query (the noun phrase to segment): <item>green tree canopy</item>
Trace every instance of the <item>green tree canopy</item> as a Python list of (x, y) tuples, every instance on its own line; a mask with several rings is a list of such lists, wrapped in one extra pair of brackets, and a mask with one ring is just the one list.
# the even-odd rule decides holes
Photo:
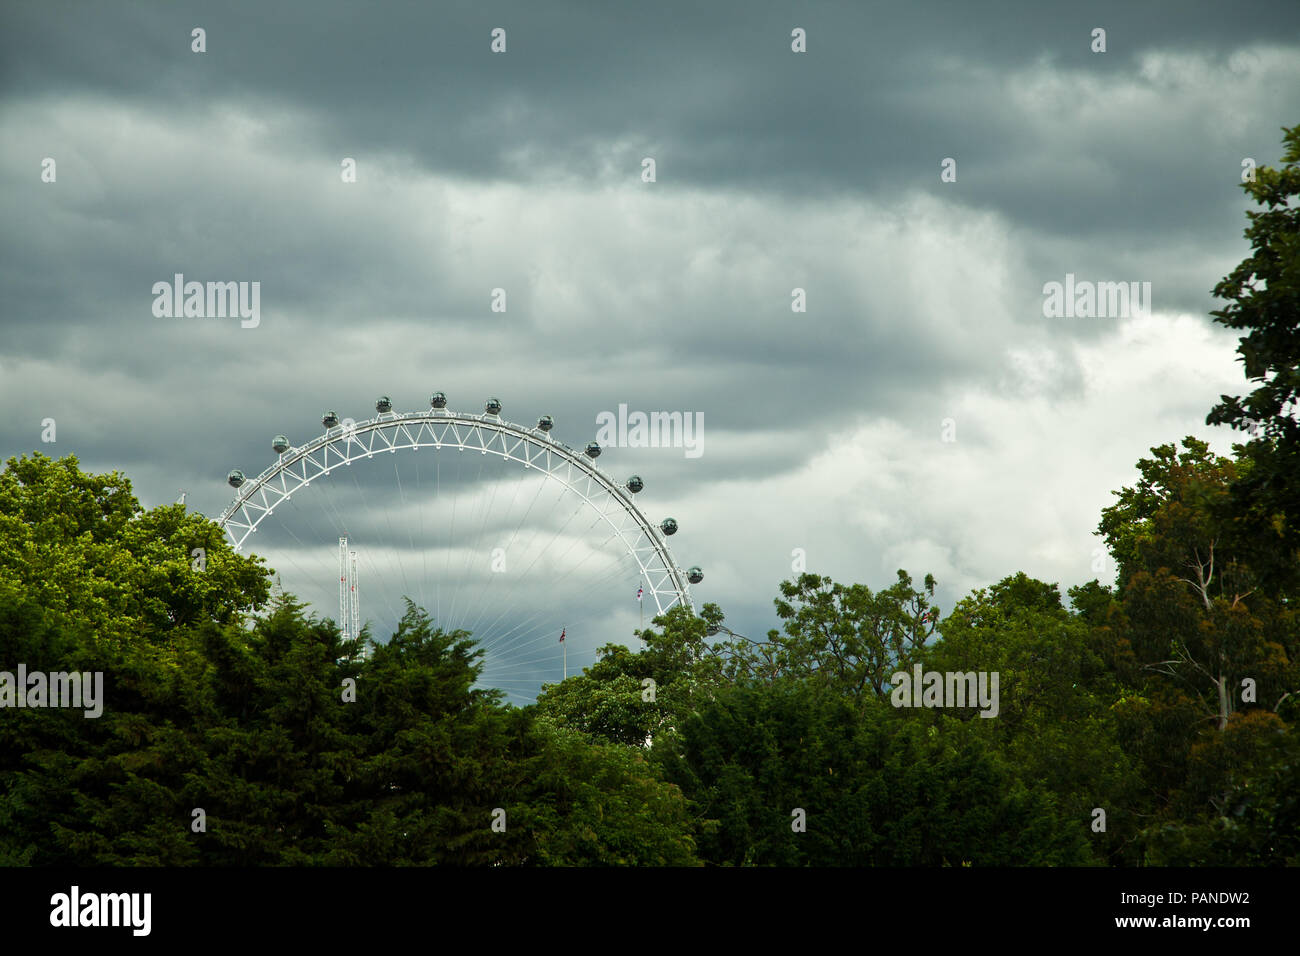
[(1249, 463), (1233, 486), (1230, 514), (1240, 525), (1239, 534), (1251, 549), (1251, 560), (1261, 574), (1280, 585), (1300, 582), (1300, 423), (1296, 412), (1300, 397), (1300, 201), (1300, 125), (1283, 131), (1285, 148), (1282, 168), (1258, 167), (1254, 180), (1241, 183), (1242, 187), (1263, 210), (1246, 212), (1250, 224), (1244, 232), (1253, 252), (1214, 288), (1214, 294), (1229, 304), (1212, 314), (1218, 323), (1235, 330), (1245, 330), (1237, 349), (1246, 377), (1255, 387), (1247, 397), (1223, 395), (1205, 419), (1210, 424), (1225, 424), (1252, 433), (1244, 452)]

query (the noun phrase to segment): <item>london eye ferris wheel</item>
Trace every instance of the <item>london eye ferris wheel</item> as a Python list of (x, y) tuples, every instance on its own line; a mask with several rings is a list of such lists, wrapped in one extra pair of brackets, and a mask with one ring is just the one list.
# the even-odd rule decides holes
[(513, 702), (530, 702), (545, 681), (559, 676), (557, 638), (565, 631), (577, 665), (595, 659), (595, 648), (633, 629), (637, 622), (681, 604), (694, 610), (689, 587), (704, 578), (700, 567), (679, 568), (666, 541), (679, 530), (675, 518), (651, 522), (633, 500), (647, 488), (639, 474), (617, 481), (596, 463), (603, 450), (594, 440), (578, 451), (554, 438), (549, 414), (529, 428), (503, 419), (501, 401), (489, 398), (481, 414), (452, 411), (443, 392), (434, 392), (425, 411), (397, 412), (387, 395), (375, 401), (375, 416), (359, 422), (330, 411), (322, 416), (323, 433), (298, 446), (281, 433), (271, 440), (276, 459), (254, 478), (233, 469), (226, 478), (237, 494), (217, 521), (237, 551), (256, 549), (279, 573), (288, 590), (324, 616), (334, 617), (349, 638), (368, 620), (373, 638), (392, 633), (409, 597), (428, 611), (437, 627), (468, 630), (484, 649), (482, 684), (500, 689)]

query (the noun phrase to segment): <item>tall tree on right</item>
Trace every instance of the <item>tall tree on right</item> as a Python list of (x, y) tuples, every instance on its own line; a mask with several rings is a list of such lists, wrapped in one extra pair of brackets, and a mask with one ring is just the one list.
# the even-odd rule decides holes
[(1227, 510), (1250, 557), (1250, 565), (1276, 588), (1293, 588), (1300, 580), (1300, 422), (1295, 414), (1300, 407), (1300, 201), (1300, 125), (1284, 131), (1283, 168), (1258, 167), (1253, 180), (1241, 185), (1265, 211), (1247, 211), (1250, 224), (1245, 231), (1253, 252), (1213, 289), (1216, 297), (1229, 301), (1227, 307), (1211, 313), (1221, 325), (1244, 331), (1237, 349), (1254, 390), (1247, 397), (1224, 395), (1207, 417), (1207, 424), (1228, 424), (1251, 435), (1242, 452), (1242, 466), (1233, 487)]
[[(1242, 557), (1220, 515), (1238, 471), (1233, 460), (1213, 455), (1206, 443), (1188, 435), (1180, 452), (1171, 444), (1152, 448), (1153, 458), (1138, 461), (1141, 481), (1116, 493), (1117, 503), (1104, 509), (1098, 529), (1117, 563), (1121, 606), (1125, 623), (1118, 631), (1139, 670), (1120, 674), (1124, 680), (1140, 682), (1142, 672), (1167, 678), (1202, 706), (1221, 731), (1245, 699), (1276, 713), (1300, 681), (1300, 626), (1295, 609), (1276, 591), (1262, 585), (1253, 566)], [(1251, 692), (1242, 696), (1242, 679), (1254, 681)]]

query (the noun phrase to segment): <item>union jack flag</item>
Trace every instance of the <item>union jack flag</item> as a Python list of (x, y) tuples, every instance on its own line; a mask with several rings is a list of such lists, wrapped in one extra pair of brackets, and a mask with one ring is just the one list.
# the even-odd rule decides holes
[(559, 641), (564, 643), (565, 639), (565, 633), (567, 628), (562, 628), (562, 632)]
[(637, 599), (638, 601), (642, 600), (643, 592), (643, 588), (639, 586), (637, 594)]

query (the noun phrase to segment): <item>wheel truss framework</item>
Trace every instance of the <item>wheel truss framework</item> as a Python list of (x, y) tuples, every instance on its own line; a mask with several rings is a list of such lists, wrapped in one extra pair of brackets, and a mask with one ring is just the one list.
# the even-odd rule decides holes
[(356, 424), (345, 420), (303, 446), (288, 448), (267, 470), (240, 485), (235, 499), (217, 521), (238, 551), (276, 507), (312, 481), (354, 461), (404, 449), (449, 448), (495, 455), (546, 475), (559, 482), (593, 508), (620, 539), (637, 564), (645, 592), (661, 614), (679, 603), (694, 610), (686, 574), (676, 564), (660, 531), (638, 510), (629, 493), (582, 453), (552, 438), (547, 432), (510, 423), (488, 413), (473, 415), (438, 408), (417, 412), (386, 412)]

